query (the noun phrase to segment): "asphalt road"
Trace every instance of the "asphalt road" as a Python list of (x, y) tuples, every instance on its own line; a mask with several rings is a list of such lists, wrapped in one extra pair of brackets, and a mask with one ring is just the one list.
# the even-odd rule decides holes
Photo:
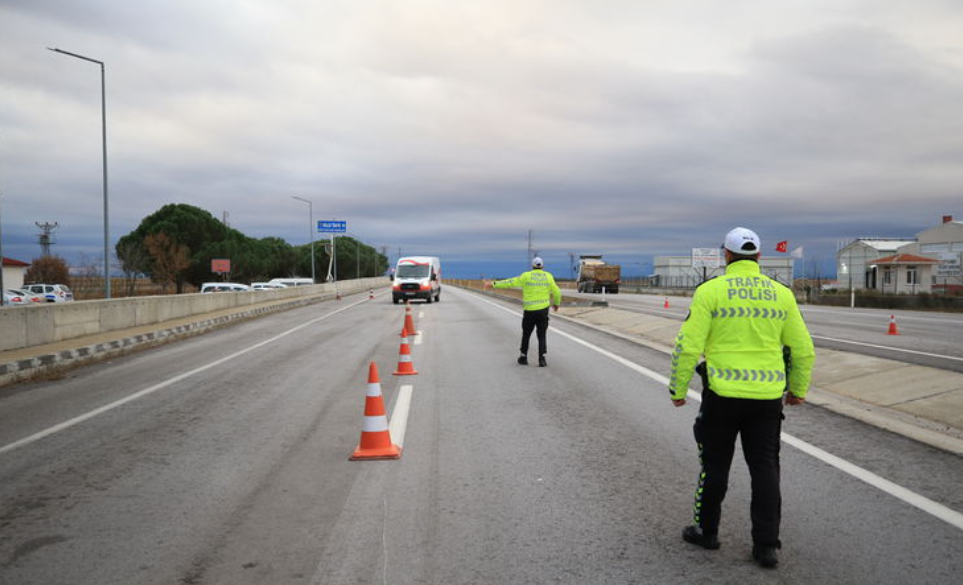
[[(698, 464), (690, 427), (699, 402), (674, 409), (659, 378), (669, 369), (665, 355), (555, 319), (551, 322), (549, 368), (516, 366), (519, 308), (447, 287), (439, 304), (413, 306), (421, 340), (411, 348), (418, 376), (394, 377), (403, 312), (382, 296), (370, 303), (357, 296), (294, 310), (71, 372), (64, 379), (4, 388), (0, 398), (0, 584), (90, 584), (477, 583), (952, 583), (963, 570), (963, 466), (960, 458), (807, 405), (788, 410), (783, 451), (783, 547), (779, 570), (766, 572), (750, 562), (748, 476), (739, 456), (734, 463), (718, 552), (698, 549), (681, 541), (680, 530), (689, 520)], [(348, 462), (359, 438), (368, 360), (378, 362), (389, 412), (397, 405), (401, 385), (413, 386), (401, 461)]]
[[(817, 346), (963, 372), (963, 313), (905, 311), (801, 305), (800, 308)], [(667, 297), (642, 294), (620, 294), (605, 296), (611, 307), (637, 311), (679, 320), (685, 319), (691, 297), (669, 297), (669, 309), (664, 309), (664, 303)], [(895, 316), (899, 335), (887, 335), (891, 315)], [(602, 298), (599, 294), (571, 293), (572, 296), (596, 300)]]

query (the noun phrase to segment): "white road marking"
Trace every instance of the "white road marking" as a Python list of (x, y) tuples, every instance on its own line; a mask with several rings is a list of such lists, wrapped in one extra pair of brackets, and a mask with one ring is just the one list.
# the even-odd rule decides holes
[(848, 307), (840, 307), (840, 310), (815, 309), (808, 305), (802, 305), (799, 309), (804, 313), (810, 312), (832, 314), (836, 316), (856, 317), (875, 321), (886, 320), (886, 314), (896, 314), (900, 320), (930, 321), (943, 323), (960, 320), (956, 315), (948, 315), (944, 318), (926, 317), (905, 314), (897, 311), (891, 312), (881, 309), (876, 309), (880, 312), (863, 312), (858, 308), (854, 310)]
[[(829, 337), (815, 335), (811, 335), (812, 339), (817, 339), (835, 342), (874, 348), (892, 351), (956, 361), (963, 361), (963, 357), (951, 356), (895, 347)], [(665, 310), (646, 307), (631, 307), (628, 305), (622, 305), (611, 303), (608, 305), (613, 308), (622, 308), (636, 312), (640, 310), (645, 310), (649, 311), (653, 314), (665, 314)], [(936, 319), (916, 318), (918, 320), (927, 320), (940, 321)], [(837, 313), (830, 311), (821, 311), (828, 313)], [(878, 317), (878, 315), (873, 315), (873, 317)]]
[(414, 345), (421, 345), (423, 341), (424, 333), (424, 332), (419, 330), (415, 336), (414, 337)]
[(817, 339), (870, 347), (892, 351), (916, 354), (925, 356), (958, 361), (963, 361), (961, 357), (950, 356), (919, 351), (888, 346), (853, 341), (835, 338), (814, 335), (810, 335), (813, 339)]
[(413, 385), (402, 385), (399, 390), (399, 393), (394, 406), (389, 424), (389, 432), (392, 442), (399, 447), (403, 447), (413, 390)]
[(421, 311), (419, 311), (418, 318), (420, 319), (424, 318), (425, 314), (423, 310)]
[[(963, 514), (913, 492), (856, 465), (844, 460), (787, 433), (782, 433), (781, 438), (785, 443), (837, 469), (937, 518), (946, 522), (963, 531)], [(657, 382), (668, 386), (668, 379), (663, 376), (599, 347), (556, 328), (551, 331), (558, 334), (611, 359)], [(518, 312), (474, 295), (476, 299), (517, 316)], [(687, 396), (701, 402), (701, 393), (690, 390)]]
[(254, 350), (274, 342), (293, 333), (367, 301), (363, 299), (292, 328), (280, 334), (219, 359), (149, 387), (145, 389), (81, 415), (63, 422), (4, 446), (0, 448), (0, 455), (24, 446), (69, 428), (128, 403), (170, 386), (195, 375), (241, 356)]

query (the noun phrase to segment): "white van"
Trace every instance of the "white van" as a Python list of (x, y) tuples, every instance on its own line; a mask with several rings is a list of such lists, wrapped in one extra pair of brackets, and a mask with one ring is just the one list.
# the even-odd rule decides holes
[(270, 284), (280, 284), (286, 287), (292, 287), (310, 285), (315, 284), (312, 278), (291, 277), (287, 278), (275, 278), (269, 281)]
[(440, 300), (441, 286), (441, 267), (439, 257), (414, 256), (399, 258), (393, 277), (392, 301), (396, 304), (405, 299), (425, 299), (427, 303)]

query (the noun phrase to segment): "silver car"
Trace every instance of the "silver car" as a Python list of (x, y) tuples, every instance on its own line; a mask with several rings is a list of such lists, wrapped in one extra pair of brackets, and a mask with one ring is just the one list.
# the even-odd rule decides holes
[(4, 304), (9, 305), (28, 305), (43, 302), (43, 299), (37, 294), (17, 289), (7, 289), (3, 291)]

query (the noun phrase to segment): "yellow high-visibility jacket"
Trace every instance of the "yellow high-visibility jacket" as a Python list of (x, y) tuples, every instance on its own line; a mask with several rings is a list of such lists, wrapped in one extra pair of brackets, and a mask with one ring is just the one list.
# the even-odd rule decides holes
[(553, 304), (560, 305), (561, 301), (561, 293), (551, 273), (540, 269), (533, 269), (514, 278), (492, 282), (493, 288), (518, 288), (522, 290), (524, 310), (531, 311), (544, 309)]
[(757, 261), (739, 260), (727, 265), (725, 275), (709, 280), (698, 287), (693, 297), (689, 313), (678, 334), (672, 360), (669, 388), (672, 398), (676, 400), (685, 398), (694, 369), (700, 357), (705, 354), (709, 387), (720, 396), (755, 399), (779, 399), (787, 386), (783, 347), (791, 350), (791, 365), (788, 382), (788, 391), (803, 399), (808, 392), (815, 355), (813, 343), (791, 290), (761, 273)]

